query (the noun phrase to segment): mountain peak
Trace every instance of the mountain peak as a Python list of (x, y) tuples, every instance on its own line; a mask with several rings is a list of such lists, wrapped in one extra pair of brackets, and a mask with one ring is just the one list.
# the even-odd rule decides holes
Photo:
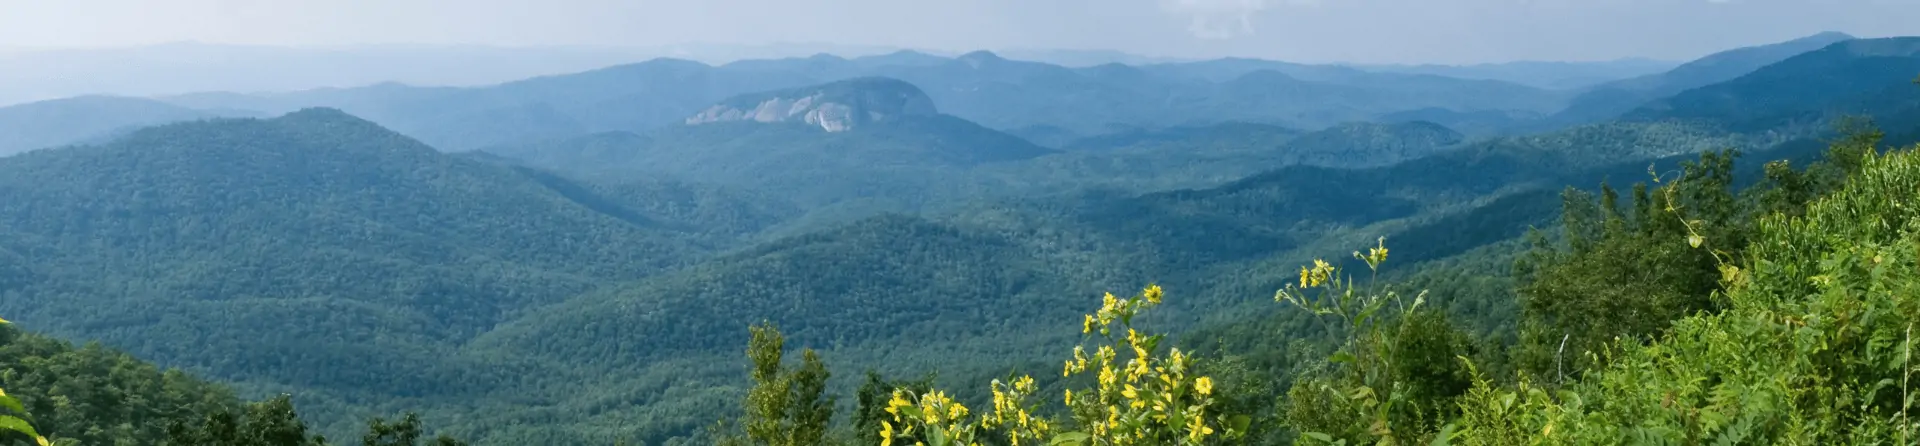
[(984, 50), (980, 50), (967, 53), (957, 57), (955, 60), (965, 63), (973, 67), (978, 68), (983, 64), (1004, 61), (1005, 59), (992, 52)]
[(864, 56), (853, 59), (854, 62), (872, 66), (890, 65), (913, 66), (932, 66), (948, 62), (950, 59), (912, 50), (901, 50), (881, 55), (874, 55)]
[(1887, 38), (1851, 39), (1830, 46), (1825, 50), (1836, 51), (1841, 51), (1857, 57), (1895, 57), (1908, 58), (1920, 56), (1920, 37), (1889, 37)]
[(294, 111), (277, 118), (279, 120), (301, 122), (329, 122), (358, 123), (367, 121), (336, 108), (328, 107), (310, 107)]
[(846, 131), (867, 123), (885, 121), (905, 116), (925, 116), (939, 114), (932, 100), (916, 86), (900, 80), (881, 77), (861, 77), (805, 87), (735, 96), (684, 120), (690, 125), (732, 121), (773, 122), (802, 122), (820, 127), (827, 132)]
[(1843, 32), (1833, 31), (1827, 31), (1793, 40), (1796, 41), (1820, 41), (1831, 42), (1856, 39), (1857, 37), (1851, 35)]
[(817, 53), (806, 58), (809, 60), (819, 62), (843, 62), (848, 60), (844, 58), (833, 54), (822, 52), (824, 53)]

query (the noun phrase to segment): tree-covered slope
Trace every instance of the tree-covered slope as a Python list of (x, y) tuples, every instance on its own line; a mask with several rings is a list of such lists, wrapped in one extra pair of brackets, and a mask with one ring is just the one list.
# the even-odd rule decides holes
[(742, 226), (760, 227), (787, 211), (740, 205), (729, 197), (676, 188), (599, 188), (509, 166), (444, 155), (413, 140), (337, 111), (313, 108), (270, 120), (218, 120), (148, 128), (110, 144), (40, 151), (0, 160), (0, 277), (11, 285), (0, 291), (0, 311), (55, 334), (96, 339), (153, 360), (264, 388), (322, 391), (343, 402), (480, 391), (507, 372), (497, 366), (451, 359), (452, 347), (529, 307), (555, 302), (610, 281), (639, 278), (736, 244)]
[(666, 128), (647, 134), (613, 133), (487, 150), (536, 165), (614, 182), (653, 178), (696, 182), (770, 193), (804, 206), (819, 206), (875, 200), (882, 209), (916, 210), (930, 201), (959, 198), (968, 184), (941, 183), (942, 178), (956, 183), (980, 181), (961, 175), (977, 166), (1024, 160), (1054, 152), (1020, 139), (949, 116), (905, 117), (841, 132), (829, 132), (805, 123), (728, 122)]
[[(230, 390), (174, 370), (162, 369), (96, 343), (79, 347), (48, 337), (19, 331), (13, 324), (0, 323), (0, 393), (21, 403), (24, 415), (41, 436), (63, 443), (77, 441), (86, 444), (158, 444), (166, 438), (167, 428), (174, 423), (196, 423), (207, 415), (239, 408), (239, 401)], [(15, 439), (0, 429), (0, 444), (14, 444)]]
[[(67, 338), (96, 338), (160, 362), (236, 382), (245, 391), (298, 391), (316, 422), (334, 433), (376, 411), (421, 408), (432, 423), (487, 444), (701, 441), (700, 428), (735, 411), (744, 386), (738, 352), (748, 324), (771, 320), (837, 370), (826, 386), (850, 390), (862, 368), (900, 377), (940, 371), (941, 383), (979, 383), (1013, 369), (1051, 371), (1079, 334), (1071, 324), (1100, 293), (1159, 283), (1179, 297), (1155, 313), (1153, 324), (1176, 331), (1274, 314), (1273, 291), (1301, 279), (1299, 264), (1391, 239), (1395, 261), (1434, 264), (1412, 280), (1451, 287), (1433, 294), (1463, 326), (1504, 330), (1525, 322), (1524, 306), (1488, 289), (1522, 281), (1512, 275), (1460, 273), (1512, 260), (1518, 236), (1559, 219), (1562, 188), (1698, 170), (1678, 164), (1710, 149), (1739, 148), (1772, 158), (1804, 159), (1811, 125), (1741, 129), (1713, 119), (1654, 119), (1586, 125), (1533, 135), (1468, 140), (1446, 128), (1426, 123), (1350, 124), (1304, 133), (1268, 124), (1197, 125), (1096, 137), (1057, 151), (945, 114), (877, 120), (839, 131), (793, 122), (719, 122), (503, 147), (500, 153), (447, 154), (336, 110), (308, 110), (269, 120), (222, 120), (151, 128), (107, 145), (70, 147), (0, 160), (0, 312)], [(1344, 334), (1296, 314), (1239, 326), (1289, 337), (1285, 341), (1177, 338), (1182, 346), (1271, 348), (1243, 360), (1290, 365), (1242, 374), (1304, 372)], [(1435, 319), (1419, 319), (1420, 358), (1441, 358), (1415, 371), (1446, 387), (1463, 382), (1452, 353), (1498, 354), (1508, 336), (1456, 337)], [(1785, 114), (1810, 107), (1777, 88), (1729, 88), (1753, 109), (1778, 103)], [(1797, 185), (1793, 171), (1749, 162), (1721, 170)], [(1121, 82), (1139, 73), (1098, 66), (1067, 73)], [(1874, 86), (1818, 89), (1868, 92), (1908, 85), (1873, 71)], [(1065, 76), (1044, 66), (1021, 65), (995, 76)], [(1620, 292), (1636, 281), (1610, 280), (1567, 289)], [(1638, 263), (1588, 259), (1580, 264), (1618, 272)], [(986, 386), (972, 385), (959, 397), (984, 402)], [(1496, 372), (1510, 376), (1521, 360), (1501, 361)], [(1285, 389), (1292, 375), (1264, 382)], [(1862, 70), (1844, 62), (1822, 70)]]
[[(1845, 444), (1908, 443), (1914, 438), (1912, 383), (1920, 372), (1914, 365), (1913, 325), (1920, 317), (1920, 302), (1916, 302), (1914, 200), (1920, 190), (1920, 165), (1910, 149), (1884, 155), (1859, 154), (1858, 169), (1843, 187), (1799, 212), (1770, 214), (1756, 222), (1746, 256), (1716, 259), (1717, 309), (1676, 319), (1661, 334), (1644, 339), (1622, 339), (1607, 347), (1606, 363), (1565, 384), (1524, 381), (1513, 387), (1482, 380), (1462, 399), (1457, 441), (1467, 444), (1505, 444), (1526, 438), (1566, 443), (1608, 442), (1628, 438), (1659, 442), (1713, 441), (1788, 444)], [(1725, 250), (1731, 240), (1722, 238), (1689, 244)], [(1556, 398), (1534, 389), (1555, 389)]]

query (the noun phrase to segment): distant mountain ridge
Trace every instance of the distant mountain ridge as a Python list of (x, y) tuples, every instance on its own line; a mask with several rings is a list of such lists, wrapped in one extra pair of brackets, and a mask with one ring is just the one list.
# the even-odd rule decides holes
[(191, 109), (149, 99), (107, 96), (83, 96), (0, 107), (0, 157), (26, 151), (90, 141), (99, 141), (146, 126), (217, 117), (224, 113)]
[(1616, 80), (1660, 73), (1670, 70), (1682, 63), (1678, 62), (1635, 58), (1586, 62), (1525, 61), (1463, 65), (1354, 65), (1368, 71), (1417, 74), (1428, 74), (1468, 79), (1498, 80), (1547, 89), (1575, 89)]
[(1844, 116), (1887, 117), (1920, 111), (1920, 87), (1913, 83), (1920, 74), (1920, 36), (1845, 40), (1794, 56), (1728, 81), (1689, 90), (1642, 106), (1625, 115), (1623, 119), (1635, 121), (1680, 120), (1713, 122), (1734, 131), (1816, 126)]
[[(848, 59), (824, 54), (801, 58), (738, 61), (716, 67), (686, 60), (662, 59), (566, 75), (548, 76), (484, 87), (454, 88), (416, 87), (388, 84), (357, 88), (255, 95), (224, 93), (184, 95), (164, 99), (189, 108), (247, 109), (275, 113), (313, 106), (341, 108), (450, 152), (609, 131), (641, 132), (687, 121), (687, 117), (705, 114), (694, 121), (728, 120), (773, 111), (729, 103), (735, 114), (712, 106), (738, 96), (845, 80), (881, 77), (901, 80), (918, 88), (939, 111), (1001, 130), (1043, 125), (1091, 135), (1115, 125), (1159, 127), (1233, 121), (1273, 122), (1299, 128), (1317, 128), (1403, 110), (1437, 107), (1459, 110), (1518, 109), (1545, 112), (1559, 108), (1565, 94), (1497, 81), (1455, 79), (1439, 76), (1365, 72), (1350, 68), (1259, 62), (1256, 70), (1221, 79), (1213, 69), (1195, 68), (1208, 74), (1190, 75), (1174, 65), (1133, 66), (1114, 64), (1077, 68), (1007, 59), (991, 52), (976, 51), (949, 58), (906, 51)], [(1290, 70), (1285, 76), (1268, 76), (1277, 67)]]
[(1727, 81), (1800, 54), (1819, 49), (1834, 43), (1854, 39), (1851, 35), (1835, 32), (1825, 32), (1814, 35), (1779, 43), (1723, 51), (1683, 64), (1665, 72), (1615, 81), (1595, 86), (1571, 100), (1568, 108), (1549, 118), (1550, 122), (1558, 124), (1576, 124), (1602, 121), (1615, 118), (1643, 104), (1691, 89)]

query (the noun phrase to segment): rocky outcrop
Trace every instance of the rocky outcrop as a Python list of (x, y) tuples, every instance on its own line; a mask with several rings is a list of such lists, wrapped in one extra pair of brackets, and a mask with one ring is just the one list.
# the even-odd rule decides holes
[(803, 123), (819, 127), (828, 132), (843, 132), (863, 125), (911, 116), (929, 116), (939, 114), (931, 99), (917, 87), (903, 81), (887, 78), (858, 78), (813, 86), (744, 95), (724, 101), (686, 119), (685, 124), (694, 125), (721, 122), (747, 121), (767, 123)]

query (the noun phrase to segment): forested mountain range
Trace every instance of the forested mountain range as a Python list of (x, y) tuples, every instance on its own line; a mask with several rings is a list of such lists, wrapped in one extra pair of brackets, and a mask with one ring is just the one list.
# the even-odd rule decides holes
[[(1449, 77), (1414, 68), (1375, 69), (1243, 59), (1161, 63), (1133, 66), (1112, 63), (1078, 68), (1006, 59), (984, 50), (948, 58), (911, 51), (847, 58), (823, 54), (804, 58), (746, 60), (715, 66), (685, 60), (664, 59), (478, 87), (429, 87), (395, 83), (277, 93), (208, 92), (160, 97), (163, 102), (219, 116), (271, 116), (310, 107), (338, 108), (452, 152), (613, 131), (643, 132), (672, 124), (723, 99), (749, 93), (875, 76), (904, 80), (921, 88), (947, 113), (1002, 131), (1045, 126), (1086, 137), (1128, 128), (1159, 128), (1245, 121), (1311, 130), (1349, 122), (1427, 120), (1479, 137), (1607, 120), (1646, 102), (1733, 77), (1849, 36), (1827, 33), (1780, 44), (1728, 51), (1658, 74), (1577, 89), (1547, 89), (1480, 76)], [(60, 133), (61, 128), (86, 128), (84, 123), (55, 122), (48, 129), (24, 125), (0, 126), (17, 135), (12, 152), (83, 141), (103, 135)], [(90, 115), (127, 114), (126, 105), (92, 104)], [(142, 125), (188, 119), (174, 117), (162, 120), (111, 121), (123, 125)]]
[[(1285, 375), (1279, 393), (1307, 368), (1275, 365), (1338, 349), (1341, 335), (1273, 302), (1274, 292), (1308, 276), (1296, 266), (1387, 238), (1402, 269), (1383, 277), (1431, 289), (1433, 302), (1487, 350), (1533, 339), (1513, 332), (1541, 310), (1516, 299), (1510, 265), (1524, 250), (1527, 230), (1567, 223), (1565, 188), (1632, 183), (1653, 174), (1713, 177), (1719, 148), (1746, 151), (1725, 175), (1783, 191), (1775, 210), (1793, 210), (1833, 185), (1792, 189), (1796, 176), (1765, 161), (1819, 159), (1841, 117), (1864, 114), (1887, 130), (1886, 145), (1912, 142), (1920, 113), (1916, 38), (1842, 40), (1713, 82), (1651, 98), (1616, 119), (1521, 135), (1474, 136), (1422, 118), (1362, 123), (1374, 115), (1436, 107), (1551, 112), (1558, 93), (1503, 83), (1411, 75), (1237, 66), (1058, 67), (975, 53), (949, 59), (912, 54), (743, 62), (721, 67), (667, 60), (480, 88), (373, 87), (279, 95), (202, 95), (169, 99), (172, 103), (287, 112), (271, 118), (187, 118), (108, 140), (0, 157), (0, 315), (54, 337), (97, 340), (141, 358), (229, 384), (251, 398), (285, 391), (318, 432), (355, 433), (368, 416), (419, 410), (428, 426), (483, 444), (707, 443), (711, 422), (740, 414), (748, 326), (765, 320), (824, 358), (823, 388), (849, 395), (867, 369), (901, 379), (930, 373), (972, 406), (987, 399), (981, 384), (1011, 371), (1048, 377), (1081, 336), (1072, 325), (1105, 292), (1161, 285), (1172, 298), (1147, 319), (1190, 352), (1246, 347), (1225, 335), (1261, 332), (1294, 340), (1232, 355), (1246, 367)], [(180, 377), (168, 401), (211, 394), (178, 420), (240, 405), (223, 391)], [(65, 390), (0, 375), (38, 413)], [(103, 438), (76, 425), (37, 420), (55, 438)], [(1013, 134), (1045, 128), (1069, 135), (1044, 145)], [(1135, 120), (1129, 106), (1200, 119)], [(844, 417), (833, 422), (843, 436), (870, 438)], [(1496, 365), (1501, 373), (1528, 366), (1524, 354)], [(1463, 279), (1462, 268), (1499, 268)], [(1378, 433), (1331, 432), (1349, 440)], [(1074, 383), (1047, 377), (1048, 390)]]
[(1650, 101), (1680, 93), (1684, 91), (1730, 80), (1742, 76), (1755, 70), (1837, 42), (1853, 39), (1849, 34), (1828, 32), (1776, 44), (1736, 49), (1713, 54), (1681, 65), (1665, 72), (1619, 80), (1590, 87), (1584, 92), (1571, 100), (1570, 105), (1549, 120), (1555, 123), (1577, 123), (1601, 121), (1613, 119)]
[(832, 56), (734, 63), (717, 67), (668, 58), (571, 75), (548, 77), (481, 88), (429, 88), (394, 85), (269, 95), (201, 94), (164, 98), (169, 102), (196, 108), (231, 108), (280, 112), (308, 106), (334, 107), (362, 116), (449, 151), (601, 131), (643, 131), (674, 123), (718, 101), (740, 94), (871, 76), (898, 78), (920, 87), (945, 112), (997, 129), (1049, 124), (1088, 134), (1115, 125), (1201, 124), (1234, 120), (1319, 127), (1396, 111), (1432, 107), (1550, 112), (1557, 109), (1565, 94), (1495, 81), (1464, 80), (1427, 75), (1379, 74), (1338, 67), (1339, 75), (1304, 77), (1284, 66), (1252, 68), (1218, 81), (1160, 73), (1165, 69), (1112, 64), (1079, 69), (1005, 59), (988, 52), (973, 52), (949, 59), (900, 54), (847, 59)]

